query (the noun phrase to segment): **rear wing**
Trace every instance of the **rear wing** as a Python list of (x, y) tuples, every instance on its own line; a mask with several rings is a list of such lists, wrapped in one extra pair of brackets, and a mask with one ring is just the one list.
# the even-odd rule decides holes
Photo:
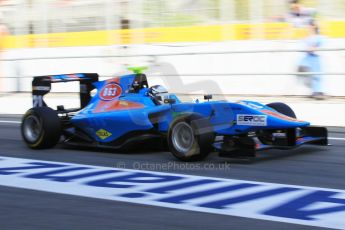
[(47, 106), (43, 98), (46, 94), (50, 92), (52, 83), (71, 82), (76, 81), (80, 81), (80, 88), (79, 92), (80, 98), (80, 109), (84, 108), (89, 102), (91, 98), (90, 92), (94, 89), (93, 83), (98, 81), (99, 75), (95, 73), (78, 73), (74, 74), (54, 75), (44, 76), (40, 76), (34, 77), (32, 83), (32, 87), (33, 107), (40, 107)]

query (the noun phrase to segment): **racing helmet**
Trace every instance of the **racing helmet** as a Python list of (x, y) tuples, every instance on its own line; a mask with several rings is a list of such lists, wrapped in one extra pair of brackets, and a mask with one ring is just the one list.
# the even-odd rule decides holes
[(155, 85), (151, 87), (150, 88), (150, 92), (151, 94), (154, 98), (159, 104), (164, 104), (164, 99), (165, 99), (169, 98), (169, 94), (167, 89), (163, 86), (159, 85)]

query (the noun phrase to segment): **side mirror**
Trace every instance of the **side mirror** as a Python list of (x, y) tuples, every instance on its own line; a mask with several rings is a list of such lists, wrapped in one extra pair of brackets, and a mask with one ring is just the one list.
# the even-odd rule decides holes
[(204, 95), (204, 100), (208, 100), (208, 101), (214, 97), (210, 94), (206, 95)]
[(63, 105), (58, 105), (57, 107), (57, 111), (65, 111), (65, 109)]
[(168, 98), (164, 99), (164, 104), (171, 104), (169, 105), (174, 104), (176, 103), (176, 100), (171, 98)]

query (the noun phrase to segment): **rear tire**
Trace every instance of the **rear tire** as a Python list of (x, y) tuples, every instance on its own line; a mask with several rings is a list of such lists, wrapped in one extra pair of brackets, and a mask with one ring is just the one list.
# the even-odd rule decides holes
[(178, 117), (171, 123), (168, 133), (168, 145), (169, 149), (174, 156), (179, 160), (188, 162), (197, 161), (203, 160), (213, 150), (212, 145), (214, 141), (215, 136), (211, 125), (209, 124), (208, 120), (198, 116), (192, 115), (188, 115), (184, 116)]
[(21, 128), (22, 139), (26, 142), (27, 146), (33, 149), (41, 149), (50, 148), (56, 145), (60, 139), (61, 133), (61, 123), (56, 111), (48, 107), (36, 107), (28, 110), (24, 115), (22, 119)]

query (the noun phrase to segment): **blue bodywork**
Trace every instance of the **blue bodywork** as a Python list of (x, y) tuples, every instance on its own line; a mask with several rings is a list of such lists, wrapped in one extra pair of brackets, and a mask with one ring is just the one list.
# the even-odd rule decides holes
[[(238, 135), (242, 133), (247, 133), (252, 131), (268, 129), (284, 129), (310, 126), (309, 122), (297, 120), (279, 113), (271, 108), (257, 102), (249, 101), (240, 101), (235, 103), (224, 101), (208, 101), (197, 103), (183, 103), (173, 94), (168, 94), (169, 98), (175, 99), (175, 103), (156, 105), (149, 94), (149, 88), (143, 88), (136, 92), (131, 92), (131, 87), (136, 76), (135, 74), (131, 74), (103, 81), (99, 81), (94, 83), (97, 92), (85, 107), (72, 117), (71, 122), (74, 126), (81, 130), (98, 142), (103, 143), (112, 142), (128, 133), (138, 131), (148, 131), (154, 129), (162, 133), (168, 132), (169, 126), (176, 116), (188, 113), (197, 114), (202, 117), (208, 118), (216, 135)], [(152, 120), (152, 115), (157, 118), (153, 124)]]
[[(287, 149), (307, 143), (317, 145), (328, 145), (327, 129), (323, 127), (312, 127), (309, 122), (298, 120), (290, 107), (283, 103), (271, 103), (267, 105), (252, 101), (246, 101), (230, 102), (221, 100), (212, 102), (210, 95), (204, 95), (205, 102), (183, 102), (174, 94), (168, 93), (163, 86), (149, 86), (142, 67), (134, 67), (131, 74), (100, 81), (98, 73), (82, 73), (41, 76), (34, 77), (32, 84), (33, 106), (24, 116), (23, 126), (27, 132), (22, 132), (23, 137), (30, 148), (42, 148), (51, 147), (61, 141), (67, 145), (97, 147), (115, 149), (129, 149), (140, 146), (168, 148), (173, 155), (179, 159), (185, 161), (201, 160), (215, 149), (223, 157), (255, 157), (256, 150), (260, 150), (272, 148)], [(50, 92), (53, 83), (78, 81), (80, 88), (80, 107), (67, 109), (62, 105), (57, 106), (56, 110), (49, 108), (43, 97)], [(28, 134), (35, 133), (40, 129), (35, 126), (44, 127), (45, 123), (49, 124), (47, 133), (43, 128), (40, 133), (41, 137), (31, 141), (32, 137)], [(44, 124), (39, 125), (32, 121), (31, 115)]]

